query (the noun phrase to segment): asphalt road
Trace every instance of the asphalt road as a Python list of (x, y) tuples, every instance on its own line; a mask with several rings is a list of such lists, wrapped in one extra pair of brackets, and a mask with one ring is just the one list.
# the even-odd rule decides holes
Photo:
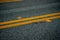
[[(16, 19), (18, 19), (18, 17), (24, 17), (22, 18), (27, 17), (36, 16), (45, 14), (48, 13), (46, 14), (50, 13), (48, 14), (56, 12), (60, 12), (60, 2), (59, 4), (60, 1), (56, 0), (25, 0), (21, 2), (5, 3), (0, 3), (0, 21), (3, 22), (1, 21), (6, 21)], [(52, 22), (48, 23), (44, 22), (38, 23), (34, 23), (26, 25), (19, 26), (17, 27), (4, 29), (0, 30), (0, 40), (60, 40), (60, 22), (59, 24), (60, 20), (60, 19), (54, 19), (56, 20), (52, 20)]]

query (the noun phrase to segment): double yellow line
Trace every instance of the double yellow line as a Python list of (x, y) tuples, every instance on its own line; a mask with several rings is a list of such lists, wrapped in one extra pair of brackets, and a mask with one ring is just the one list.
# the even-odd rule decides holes
[(0, 22), (0, 24), (6, 24), (15, 23), (13, 22), (17, 23), (15, 22), (27, 21), (40, 18), (48, 17), (58, 15), (60, 15), (60, 12), (56, 13), (46, 14), (41, 16), (37, 16), (26, 18), (19, 19), (17, 20), (13, 20), (5, 22)]
[[(56, 13), (46, 14), (41, 16), (37, 16), (26, 18), (25, 18), (14, 20), (4, 22), (0, 22), (0, 26), (1, 24), (0, 29), (13, 27), (22, 25), (29, 24), (36, 22), (42, 22), (40, 21), (50, 20), (58, 18), (60, 18), (59, 14), (60, 16), (60, 12)], [(4, 25), (4, 26), (3, 27), (3, 25)]]

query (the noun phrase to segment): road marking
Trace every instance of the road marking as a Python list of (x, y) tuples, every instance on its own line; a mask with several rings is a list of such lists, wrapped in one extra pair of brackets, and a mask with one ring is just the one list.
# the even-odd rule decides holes
[(8, 28), (13, 27), (24, 25), (33, 23), (38, 22), (40, 22), (46, 20), (46, 19), (51, 20), (58, 18), (60, 18), (60, 16), (52, 16), (54, 17), (45, 18), (32, 20), (24, 22), (20, 22), (13, 24), (6, 25), (2, 26), (0, 26), (0, 29)]
[(60, 15), (60, 12), (56, 13), (54, 13), (42, 15), (41, 16), (37, 16), (26, 18), (25, 18), (14, 20), (4, 22), (0, 22), (0, 26), (2, 24), (9, 24), (18, 22), (27, 21), (35, 19), (47, 17), (51, 16)]
[(15, 2), (22, 1), (24, 0), (0, 0), (0, 3), (11, 2)]

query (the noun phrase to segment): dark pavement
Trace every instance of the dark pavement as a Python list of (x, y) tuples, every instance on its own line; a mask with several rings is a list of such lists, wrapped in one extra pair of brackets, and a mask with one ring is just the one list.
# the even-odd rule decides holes
[[(36, 16), (45, 14), (48, 13), (46, 14), (50, 13), (48, 14), (56, 12), (60, 12), (60, 2), (59, 4), (60, 1), (58, 0), (25, 0), (21, 2), (7, 3), (0, 3), (0, 21), (6, 21), (11, 20), (18, 19), (18, 17), (24, 17), (22, 18), (27, 17)], [(39, 23), (35, 23), (26, 25), (19, 26), (17, 27), (4, 29), (0, 30), (0, 40), (60, 40), (60, 22), (59, 24), (60, 20), (60, 19), (54, 19), (56, 20), (51, 20), (53, 21), (49, 23), (43, 22)]]

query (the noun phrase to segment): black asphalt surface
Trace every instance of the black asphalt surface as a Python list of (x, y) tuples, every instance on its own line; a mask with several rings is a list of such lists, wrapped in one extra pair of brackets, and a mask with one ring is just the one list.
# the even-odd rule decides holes
[[(17, 17), (22, 17), (23, 18), (28, 17), (41, 15), (46, 14), (50, 13), (49, 14), (57, 12), (60, 12), (60, 2), (59, 4), (60, 1), (58, 0), (25, 0), (21, 2), (15, 2), (11, 3), (13, 2), (9, 3), (0, 3), (0, 19), (1, 23), (3, 21), (14, 20), (19, 18)], [(41, 22), (37, 23), (34, 23), (26, 25), (19, 26), (11, 28), (3, 29), (0, 30), (0, 40), (60, 40), (60, 22), (59, 24), (60, 20), (60, 19), (54, 19), (56, 20), (51, 20), (53, 21), (49, 23), (43, 22), (39, 23)]]

